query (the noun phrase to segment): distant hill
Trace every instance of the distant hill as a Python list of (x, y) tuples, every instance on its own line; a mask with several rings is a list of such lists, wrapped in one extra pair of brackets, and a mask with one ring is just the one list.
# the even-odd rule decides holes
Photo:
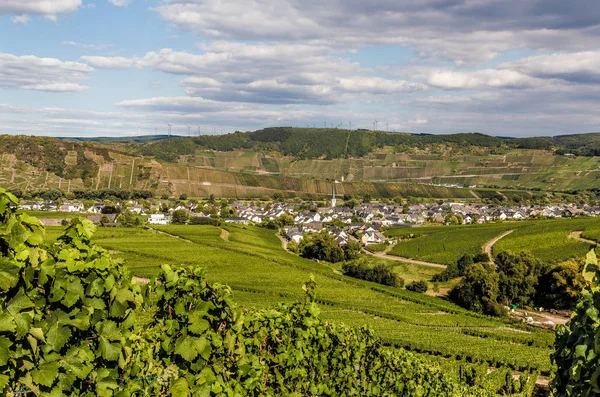
[(63, 140), (81, 142), (87, 142), (110, 143), (143, 143), (157, 141), (172, 138), (168, 135), (147, 135), (145, 136), (121, 137), (88, 137), (90, 138), (82, 137), (58, 137), (58, 139)]
[(338, 193), (391, 197), (398, 195), (437, 198), (478, 198), (505, 197), (495, 189), (526, 189), (543, 195), (545, 191), (571, 191), (598, 188), (600, 184), (600, 164), (596, 155), (600, 154), (600, 133), (538, 138), (500, 138), (477, 133), (438, 135), (394, 133), (379, 131), (280, 127), (231, 134), (193, 137), (148, 136), (115, 138), (60, 138), (17, 136), (0, 136), (0, 186), (27, 191), (56, 188), (64, 191), (109, 189), (150, 190), (158, 194), (204, 196), (211, 194), (224, 197), (259, 197), (283, 190), (287, 196), (324, 197), (331, 194), (331, 180), (340, 180)]

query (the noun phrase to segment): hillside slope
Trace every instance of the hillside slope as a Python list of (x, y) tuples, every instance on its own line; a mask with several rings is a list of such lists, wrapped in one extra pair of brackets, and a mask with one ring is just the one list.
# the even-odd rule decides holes
[(147, 137), (131, 138), (124, 141), (103, 139), (99, 142), (23, 136), (2, 136), (0, 140), (0, 185), (25, 191), (59, 189), (68, 192), (76, 190), (123, 189), (150, 190), (158, 194), (204, 196), (212, 194), (223, 197), (259, 197), (283, 190), (287, 195), (308, 198), (324, 197), (331, 194), (331, 180), (344, 181), (338, 185), (338, 194), (368, 194), (374, 197), (410, 196), (440, 198), (467, 198), (488, 197), (490, 192), (457, 188), (461, 186), (563, 191), (596, 188), (600, 185), (600, 164), (597, 157), (556, 155), (560, 151), (592, 150), (599, 134), (550, 138), (520, 139), (506, 139), (477, 134), (435, 135), (418, 135), (365, 131), (274, 128), (245, 133), (187, 138), (153, 139)]

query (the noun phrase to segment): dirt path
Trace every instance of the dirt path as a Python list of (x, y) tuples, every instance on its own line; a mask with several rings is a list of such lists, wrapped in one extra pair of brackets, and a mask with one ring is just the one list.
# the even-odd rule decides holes
[(286, 251), (287, 251), (287, 248), (288, 242), (286, 238), (282, 236), (278, 233), (276, 233), (276, 235), (280, 240), (282, 244), (283, 249)]
[(501, 239), (512, 233), (515, 230), (509, 230), (487, 242), (484, 246), (484, 251), (487, 255), (489, 259), (490, 262), (493, 263), (493, 257), (492, 250), (494, 245)]
[(220, 228), (221, 232), (220, 234), (220, 238), (226, 241), (229, 241), (229, 235), (230, 235), (229, 231), (228, 231), (224, 229)]
[(433, 267), (445, 269), (447, 265), (418, 260), (408, 258), (394, 255), (386, 255), (386, 253), (373, 253), (366, 250), (362, 250), (369, 255), (385, 259), (402, 262)]
[(578, 240), (582, 242), (594, 245), (596, 245), (599, 243), (598, 242), (593, 240), (587, 239), (582, 237), (582, 231), (574, 231), (569, 234), (568, 238)]

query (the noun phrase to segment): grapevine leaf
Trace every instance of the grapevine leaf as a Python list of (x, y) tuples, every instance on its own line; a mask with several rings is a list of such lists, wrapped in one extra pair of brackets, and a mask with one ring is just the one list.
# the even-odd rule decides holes
[(7, 364), (10, 356), (10, 351), (9, 349), (12, 345), (12, 343), (8, 338), (0, 336), (0, 366), (3, 366)]
[(16, 325), (11, 315), (7, 313), (4, 313), (0, 314), (0, 332), (14, 332), (16, 329)]
[(172, 396), (185, 397), (189, 397), (191, 394), (189, 388), (188, 381), (184, 378), (180, 378), (173, 382), (173, 383), (169, 390)]
[(7, 307), (7, 311), (12, 314), (15, 315), (25, 309), (29, 309), (35, 307), (34, 303), (24, 294), (22, 288), (15, 297), (8, 303)]
[(54, 382), (58, 376), (58, 372), (59, 366), (58, 362), (52, 362), (50, 363), (41, 364), (38, 369), (34, 369), (32, 372), (33, 381), (44, 386), (51, 387)]
[(181, 337), (176, 341), (175, 348), (175, 353), (179, 355), (187, 361), (190, 362), (194, 360), (198, 355), (198, 353), (194, 345), (194, 341), (192, 337), (186, 335)]
[(594, 250), (590, 250), (586, 257), (586, 264), (583, 275), (586, 281), (593, 283), (594, 279), (598, 272), (598, 264), (596, 255)]
[(101, 356), (105, 359), (109, 361), (117, 361), (121, 352), (121, 343), (111, 343), (105, 336), (100, 336), (99, 340), (100, 340), (99, 348)]
[(71, 335), (71, 331), (66, 327), (58, 325), (56, 322), (53, 326), (51, 326), (47, 333), (47, 339), (46, 337), (47, 342), (54, 350), (59, 351), (66, 344), (69, 339)]

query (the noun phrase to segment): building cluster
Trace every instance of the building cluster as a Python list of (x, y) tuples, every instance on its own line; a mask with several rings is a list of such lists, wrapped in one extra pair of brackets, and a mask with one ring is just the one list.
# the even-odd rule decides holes
[[(294, 221), (285, 226), (287, 240), (298, 242), (308, 233), (316, 233), (326, 230), (333, 234), (336, 241), (341, 245), (347, 243), (351, 235), (358, 236), (364, 245), (386, 243), (386, 238), (380, 231), (380, 227), (406, 226), (410, 227), (426, 224), (470, 224), (542, 218), (558, 218), (584, 216), (600, 216), (600, 208), (582, 204), (502, 206), (473, 203), (448, 202), (407, 205), (376, 203), (361, 203), (353, 208), (335, 206), (335, 200), (328, 206), (324, 207), (314, 202), (289, 203), (285, 202), (249, 202), (235, 201), (227, 204), (227, 214), (220, 203), (202, 205), (195, 202), (187, 203), (182, 202), (176, 203), (166, 200), (149, 200), (143, 205), (135, 201), (122, 202), (117, 205), (123, 210), (146, 217), (148, 224), (165, 225), (172, 223), (174, 211), (184, 211), (189, 217), (204, 218), (222, 218), (226, 223), (249, 224), (261, 224), (280, 219), (284, 214)], [(98, 224), (105, 214), (112, 223), (117, 215), (105, 213), (106, 203), (95, 203), (86, 207), (81, 201), (65, 201), (61, 203), (37, 201), (21, 204), (22, 209), (36, 211), (50, 211), (70, 213), (82, 213)]]

